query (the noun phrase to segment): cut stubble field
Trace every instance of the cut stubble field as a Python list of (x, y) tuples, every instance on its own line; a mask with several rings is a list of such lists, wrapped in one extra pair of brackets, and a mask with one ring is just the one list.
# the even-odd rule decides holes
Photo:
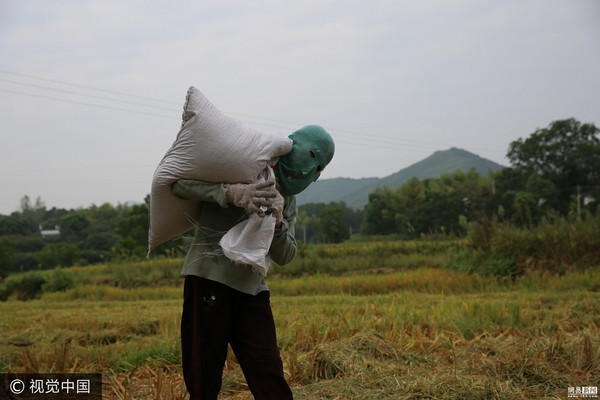
[[(296, 399), (566, 399), (569, 387), (600, 386), (600, 275), (596, 269), (568, 273), (562, 276), (531, 273), (515, 280), (503, 280), (437, 268), (418, 269), (291, 277), (277, 276), (268, 279), (285, 372)], [(166, 286), (124, 288), (95, 284), (81, 285), (63, 292), (45, 293), (41, 299), (24, 302), (11, 299), (0, 304), (0, 369), (5, 372), (103, 372), (105, 399), (187, 399), (180, 368), (179, 325), (182, 302), (181, 280)], [(222, 399), (252, 399), (240, 368), (230, 351), (225, 368)]]

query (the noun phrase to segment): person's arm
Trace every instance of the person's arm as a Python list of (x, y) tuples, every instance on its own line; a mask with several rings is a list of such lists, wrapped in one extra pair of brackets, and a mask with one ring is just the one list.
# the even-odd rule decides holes
[(229, 204), (242, 208), (255, 213), (262, 217), (265, 214), (261, 207), (267, 207), (271, 205), (270, 199), (276, 197), (277, 192), (273, 189), (273, 181), (261, 182), (254, 184), (234, 184), (212, 183), (198, 180), (182, 179), (172, 184), (172, 193), (176, 196), (181, 198), (209, 202), (217, 202), (222, 208), (227, 208)]
[(283, 210), (281, 222), (281, 226), (275, 228), (273, 240), (270, 249), (270, 254), (273, 261), (280, 265), (284, 265), (292, 261), (295, 256), (297, 246), (295, 236), (295, 226), (297, 210), (296, 200), (295, 196), (290, 196), (285, 199), (285, 204)]
[[(272, 259), (274, 261), (280, 265), (284, 265), (292, 261), (296, 254), (295, 225), (297, 210), (296, 200), (295, 196), (291, 196), (285, 199), (280, 226), (275, 228), (273, 240), (269, 251)], [(172, 184), (172, 192), (175, 196), (186, 199), (213, 202), (217, 203), (222, 207), (228, 207), (227, 198), (228, 185), (221, 183), (211, 183), (198, 180), (182, 179)]]
[(206, 202), (213, 202), (218, 203), (221, 207), (225, 208), (229, 207), (226, 200), (227, 186), (222, 183), (214, 183), (197, 180), (187, 179), (182, 179), (175, 182), (172, 186), (172, 193), (177, 197), (190, 200), (196, 200)]

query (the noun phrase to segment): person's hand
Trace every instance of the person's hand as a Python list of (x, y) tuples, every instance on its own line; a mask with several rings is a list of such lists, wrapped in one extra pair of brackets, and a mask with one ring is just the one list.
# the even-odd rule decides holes
[(255, 213), (261, 217), (265, 217), (265, 212), (260, 208), (265, 206), (265, 210), (269, 208), (272, 202), (268, 199), (274, 199), (278, 194), (274, 187), (273, 181), (265, 181), (254, 184), (229, 184), (226, 194), (226, 198), (227, 202), (237, 207), (240, 207)]
[(276, 226), (279, 227), (283, 218), (284, 199), (282, 195), (276, 190), (276, 196), (270, 199), (270, 205), (267, 210), (269, 212), (276, 218)]

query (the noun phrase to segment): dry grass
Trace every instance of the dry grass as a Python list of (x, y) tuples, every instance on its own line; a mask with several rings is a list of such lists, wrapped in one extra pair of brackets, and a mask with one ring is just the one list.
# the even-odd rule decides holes
[[(598, 386), (600, 374), (600, 298), (598, 273), (568, 274), (563, 277), (532, 275), (512, 283), (495, 283), (486, 279), (434, 269), (424, 269), (386, 274), (302, 278), (272, 281), (272, 302), (286, 374), (297, 399), (565, 399), (569, 386)], [(38, 300), (27, 302), (10, 301), (0, 304), (0, 370), (16, 372), (104, 372), (106, 399), (187, 399), (181, 375), (179, 348), (179, 321), (182, 300), (173, 298), (179, 289), (158, 287), (126, 290), (95, 290), (95, 294), (78, 298), (71, 292), (49, 294)], [(221, 399), (252, 399), (240, 368), (231, 353), (227, 362)]]
[[(598, 366), (598, 354), (593, 352), (590, 336), (561, 333), (554, 337), (535, 338), (520, 332), (507, 332), (500, 336), (483, 335), (468, 341), (446, 332), (403, 332), (398, 342), (390, 342), (376, 332), (363, 330), (348, 338), (319, 344), (308, 352), (298, 355), (287, 352), (285, 363), (287, 376), (297, 399), (544, 399), (565, 399), (568, 386), (593, 385), (600, 373)], [(179, 366), (164, 366), (158, 369), (144, 366), (133, 372), (109, 377), (113, 390), (108, 399), (181, 399), (186, 397)], [(226, 370), (222, 398), (232, 400), (253, 399), (243, 380), (239, 366), (233, 361)]]

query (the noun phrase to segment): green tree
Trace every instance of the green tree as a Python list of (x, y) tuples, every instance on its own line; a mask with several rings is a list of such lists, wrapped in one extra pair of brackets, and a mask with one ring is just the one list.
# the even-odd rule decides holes
[(520, 191), (516, 193), (514, 201), (514, 206), (516, 210), (519, 217), (519, 221), (522, 225), (529, 226), (533, 222), (533, 218), (532, 214), (536, 208), (536, 203), (535, 199), (531, 193), (524, 191)]
[(28, 233), (29, 227), (27, 223), (23, 220), (19, 218), (15, 215), (8, 216), (0, 215), (0, 236), (9, 235), (24, 235)]
[(90, 225), (90, 221), (87, 218), (82, 211), (77, 211), (61, 217), (60, 222), (60, 227), (61, 237), (66, 241), (70, 243), (74, 243), (83, 239), (82, 231)]
[(42, 237), (38, 235), (33, 236), (13, 236), (15, 243), (17, 251), (23, 253), (33, 253), (41, 251), (46, 244), (46, 243)]
[[(412, 237), (419, 231), (427, 228), (422, 226), (427, 224), (429, 220), (430, 215), (425, 215), (425, 218), (422, 217), (423, 211), (423, 205), (427, 198), (427, 193), (432, 181), (435, 184), (433, 180), (421, 181), (414, 176), (402, 186), (396, 193), (397, 202), (388, 202), (388, 207), (392, 204), (395, 210), (391, 212), (389, 217), (394, 219), (396, 227), (395, 233), (400, 233), (407, 237)], [(384, 219), (387, 214), (383, 213)]]
[(45, 204), (38, 195), (34, 204), (27, 194), (25, 196), (21, 198), (21, 217), (27, 226), (28, 233), (34, 233), (38, 232), (41, 223), (43, 219), (44, 215), (46, 211)]
[(298, 209), (298, 213), (296, 217), (296, 238), (304, 243), (329, 241), (320, 221), (322, 213), (331, 208), (338, 208), (342, 210), (341, 222), (347, 227), (348, 232), (358, 232), (361, 225), (362, 212), (348, 207), (345, 202), (332, 202), (328, 204), (322, 203), (310, 203), (301, 205)]
[(295, 230), (296, 234), (296, 238), (304, 243), (308, 243), (308, 230), (311, 225), (311, 220), (312, 216), (305, 210), (299, 209), (296, 218)]
[(493, 189), (489, 178), (482, 178), (474, 168), (465, 173), (460, 171), (450, 174), (445, 174), (437, 179), (428, 179), (422, 182), (415, 178), (410, 180), (397, 190), (393, 191), (387, 188), (379, 189), (369, 195), (369, 201), (363, 213), (363, 224), (360, 232), (367, 234), (400, 234), (404, 237), (410, 238), (423, 234), (436, 233), (440, 232), (447, 233), (465, 234), (468, 220), (474, 220), (476, 213), (481, 212), (491, 213), (498, 208), (498, 203), (493, 194)]
[(89, 209), (85, 210), (85, 216), (90, 221), (89, 226), (82, 231), (82, 241), (78, 242), (78, 245), (81, 250), (81, 257), (88, 263), (96, 263), (101, 262), (114, 256), (114, 249), (121, 238), (119, 231), (120, 225), (130, 214), (130, 207), (122, 205), (114, 206), (108, 203), (105, 203), (99, 206), (93, 204)]
[(127, 237), (133, 239), (134, 243), (146, 249), (147, 252), (148, 242), (148, 235), (149, 219), (148, 208), (146, 204), (133, 205), (130, 210), (129, 215), (120, 222), (117, 231), (122, 238), (126, 238)]
[(534, 171), (528, 178), (524, 190), (530, 194), (534, 202), (531, 206), (531, 214), (532, 222), (538, 223), (542, 217), (550, 212), (559, 208), (559, 193), (552, 181), (543, 177)]
[(528, 177), (532, 174), (536, 173), (553, 184), (556, 190), (557, 201), (556, 206), (561, 213), (567, 214), (570, 200), (573, 195), (588, 196), (596, 199), (600, 198), (600, 139), (598, 135), (600, 131), (594, 124), (583, 124), (572, 118), (553, 122), (546, 128), (538, 129), (525, 140), (521, 138), (511, 143), (508, 150), (507, 155), (514, 169)]
[[(116, 245), (113, 250), (117, 257), (124, 258), (131, 258), (140, 259), (146, 257), (148, 250), (148, 239), (149, 219), (148, 206), (150, 198), (147, 195), (144, 203), (135, 205), (128, 207), (128, 215), (120, 221), (117, 230), (120, 237)], [(166, 254), (170, 256), (183, 254), (183, 248), (182, 241), (178, 240), (171, 240), (154, 249), (152, 254)]]
[(4, 237), (0, 237), (0, 278), (4, 277), (12, 270), (14, 262), (14, 257), (16, 252), (15, 247), (15, 242), (8, 238)]
[(61, 242), (47, 245), (38, 253), (37, 258), (39, 263), (42, 268), (47, 269), (53, 268), (58, 266), (67, 267), (72, 266), (79, 258), (79, 248), (75, 245)]
[(338, 205), (333, 205), (325, 208), (319, 215), (319, 223), (320, 231), (325, 242), (332, 243), (339, 243), (350, 238), (350, 225), (344, 222), (345, 212), (344, 208)]
[(361, 229), (361, 233), (366, 235), (383, 234), (388, 234), (397, 233), (399, 229), (397, 222), (402, 218), (400, 198), (396, 192), (386, 187), (377, 189), (369, 195), (369, 200), (363, 212)]
[[(117, 231), (120, 237), (114, 249), (115, 253), (120, 257), (129, 258), (141, 258), (145, 257), (148, 251), (148, 226), (150, 222), (148, 215), (148, 205), (145, 203), (132, 206), (130, 210), (129, 215), (120, 222)], [(153, 253), (159, 253), (167, 247), (174, 245), (170, 241), (164, 244)], [(147, 196), (146, 200), (150, 200)]]
[(60, 226), (60, 221), (62, 217), (66, 215), (74, 212), (73, 210), (59, 209), (54, 207), (44, 213), (44, 217), (42, 222), (42, 226), (47, 229), (51, 229), (56, 226)]
[(495, 197), (499, 207), (502, 207), (503, 213), (502, 217), (504, 221), (515, 223), (519, 222), (519, 217), (515, 207), (515, 198), (517, 193), (525, 188), (529, 176), (513, 168), (505, 168), (495, 173), (492, 176), (495, 193)]

